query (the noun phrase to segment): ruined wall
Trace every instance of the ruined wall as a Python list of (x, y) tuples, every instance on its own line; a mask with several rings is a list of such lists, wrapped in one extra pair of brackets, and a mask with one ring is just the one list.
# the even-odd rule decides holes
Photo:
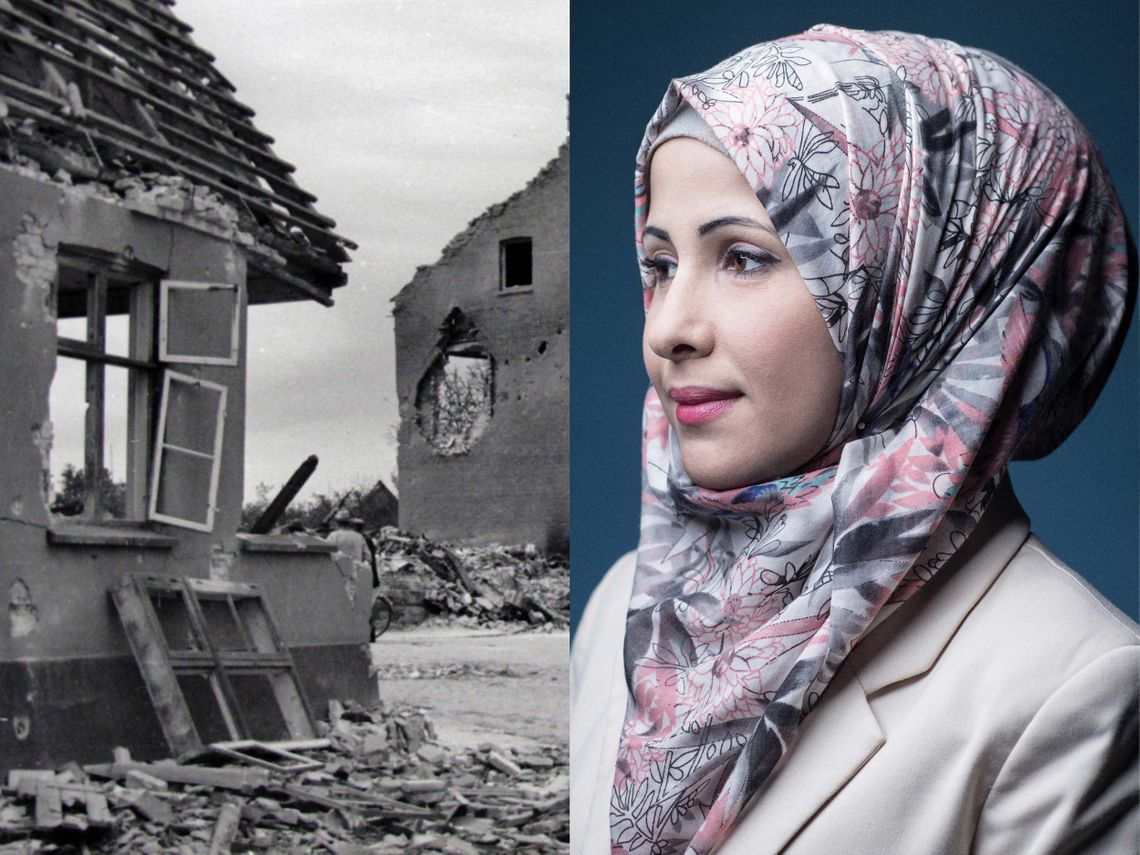
[[(564, 145), (558, 156), (524, 190), (486, 212), (453, 240), (436, 264), (421, 269), (394, 300), (398, 383), (401, 418), (399, 442), (400, 526), (434, 538), (478, 544), (531, 542), (550, 550), (566, 550), (568, 535), (568, 402), (569, 328), (568, 250), (568, 149)], [(439, 330), (455, 307), (475, 331), (468, 337), (491, 358), (491, 410), (481, 433), (454, 453), (442, 451), (426, 439), (416, 407), (417, 392), (448, 337)], [(529, 236), (533, 242), (533, 285), (527, 289), (500, 289), (500, 241)]]
[[(315, 645), (340, 644), (358, 659), (367, 621), (365, 602), (349, 603), (340, 574), (326, 554), (245, 553), (236, 535), (241, 513), (245, 403), (245, 257), (236, 242), (171, 219), (139, 213), (83, 189), (59, 186), (0, 168), (0, 368), (4, 406), (0, 412), (0, 704), (0, 767), (45, 765), (70, 760), (106, 759), (111, 745), (126, 744), (142, 756), (165, 754), (165, 746), (107, 589), (129, 570), (263, 583), (289, 646), (301, 650), (308, 675), (319, 671), (304, 651)], [(163, 270), (165, 278), (239, 283), (241, 294), (239, 365), (172, 365), (173, 370), (226, 385), (229, 392), (213, 531), (204, 533), (156, 523), (124, 526), (67, 526), (48, 512), (45, 475), (52, 437), (49, 390), (56, 363), (57, 334), (50, 298), (60, 244), (119, 254)]]

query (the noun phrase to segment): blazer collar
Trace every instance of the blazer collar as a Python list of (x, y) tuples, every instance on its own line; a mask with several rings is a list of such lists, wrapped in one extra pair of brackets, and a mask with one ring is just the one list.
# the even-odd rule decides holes
[(799, 830), (847, 781), (851, 779), (884, 742), (884, 737), (853, 669), (840, 669), (817, 708), (805, 719), (797, 742), (781, 766), (741, 817), (716, 855), (758, 855), (779, 852)]
[(923, 674), (932, 667), (963, 621), (1025, 542), (1029, 534), (1029, 521), (1013, 493), (1007, 475), (973, 533), (928, 585), (871, 631), (850, 655), (849, 661), (865, 691), (870, 695), (898, 682)]
[(930, 669), (963, 620), (1028, 538), (1029, 523), (1007, 483), (1000, 488), (970, 538), (926, 587), (869, 633), (839, 671), (817, 707), (805, 719), (798, 740), (781, 767), (742, 816), (736, 829), (728, 837), (717, 855), (749, 855), (780, 851), (832, 796), (852, 778), (886, 740), (866, 697)]

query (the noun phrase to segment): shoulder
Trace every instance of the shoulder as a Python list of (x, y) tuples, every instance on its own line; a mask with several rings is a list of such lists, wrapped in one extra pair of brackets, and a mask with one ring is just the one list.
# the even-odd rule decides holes
[(1071, 568), (1050, 552), (1035, 535), (1029, 535), (973, 606), (941, 654), (947, 665), (953, 662), (963, 669), (958, 678), (973, 672), (972, 682), (985, 686), (1012, 717), (1011, 722), (1022, 728), (1056, 693), (1068, 691), (1072, 681), (1087, 678), (1087, 669), (1110, 669), (1116, 675), (1100, 698), (1124, 707), (1132, 703), (1137, 695), (1140, 669), (1128, 666), (1140, 657), (1140, 638), (1136, 624), (1099, 594)]
[(575, 632), (571, 648), (571, 674), (572, 694), (582, 685), (588, 673), (598, 673), (598, 666), (610, 659), (621, 650), (624, 642), (625, 619), (636, 567), (636, 550), (622, 556), (614, 563), (594, 590)]
[[(990, 591), (1021, 643), (1020, 666), (1008, 673), (1011, 693), (1030, 704), (987, 795), (978, 826), (978, 853), (1007, 853), (1016, 845), (1034, 852), (1074, 851), (1111, 852), (1140, 851), (1140, 820), (1136, 808), (1140, 772), (1137, 768), (1140, 694), (1140, 644), (1135, 623), (1108, 602), (1034, 536), (1029, 539)], [(984, 610), (989, 595), (978, 606)]]
[(1095, 590), (1075, 571), (1047, 549), (1035, 535), (1030, 535), (980, 602), (972, 619), (1002, 624), (992, 628), (1004, 638), (1015, 640), (1027, 652), (1035, 653), (1033, 658), (1058, 664), (1056, 656), (1061, 654), (1075, 669), (1107, 651), (1120, 647), (1136, 647), (1140, 642), (1140, 633), (1136, 624)]
[(1132, 851), (1136, 834), (1138, 700), (1140, 696), (1140, 640), (1135, 623), (1111, 604), (1036, 538), (1031, 535), (987, 591), (962, 627), (965, 639), (982, 654), (978, 667), (992, 672), (981, 678), (1010, 716), (997, 768), (980, 815), (976, 844), (978, 853), (1001, 853), (1019, 845), (1033, 852), (1081, 851), (1079, 841), (1087, 841), (1093, 851)]

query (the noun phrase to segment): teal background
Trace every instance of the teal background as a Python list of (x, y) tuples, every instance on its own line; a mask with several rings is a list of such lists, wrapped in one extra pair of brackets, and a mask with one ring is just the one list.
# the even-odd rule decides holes
[[(634, 156), (643, 131), (672, 77), (704, 70), (743, 46), (802, 31), (815, 23), (919, 32), (994, 51), (1017, 63), (1055, 91), (1081, 119), (1101, 147), (1135, 232), (1140, 218), (1137, 171), (1138, 6), (1135, 1), (1076, 4), (1020, 0), (982, 3), (822, 2), (788, 5), (750, 2), (617, 4), (593, 0), (571, 0), (571, 132), (574, 163), (571, 172), (571, 469), (572, 621), (576, 622), (595, 584), (621, 553), (637, 547), (641, 402), (647, 386), (640, 355), (641, 303), (633, 240), (632, 176)], [(1014, 486), (1043, 542), (1135, 620), (1138, 615), (1138, 520), (1140, 516), (1140, 354), (1135, 318), (1116, 369), (1094, 410), (1060, 449), (1042, 460), (1012, 465)]]

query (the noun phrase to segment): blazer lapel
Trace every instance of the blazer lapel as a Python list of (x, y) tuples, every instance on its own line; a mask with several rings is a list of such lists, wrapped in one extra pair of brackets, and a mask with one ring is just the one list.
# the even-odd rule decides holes
[(1007, 478), (998, 490), (974, 532), (927, 586), (870, 632), (851, 654), (848, 660), (869, 697), (892, 685), (923, 674), (932, 667), (961, 624), (1029, 537), (1029, 521), (1012, 492)]
[(779, 852), (868, 761), (887, 739), (867, 699), (893, 685), (924, 673), (932, 667), (964, 619), (1028, 538), (1029, 523), (1006, 480), (972, 535), (941, 572), (909, 602), (872, 629), (841, 668), (816, 708), (805, 719), (799, 738), (766, 787), (760, 791), (716, 855), (756, 855)]
[(884, 736), (865, 696), (864, 690), (851, 668), (842, 668), (818, 705), (805, 719), (797, 741), (787, 756), (788, 762), (776, 771), (766, 788), (762, 789), (718, 851), (718, 855), (755, 855), (778, 852), (799, 830), (867, 761), (884, 742)]

